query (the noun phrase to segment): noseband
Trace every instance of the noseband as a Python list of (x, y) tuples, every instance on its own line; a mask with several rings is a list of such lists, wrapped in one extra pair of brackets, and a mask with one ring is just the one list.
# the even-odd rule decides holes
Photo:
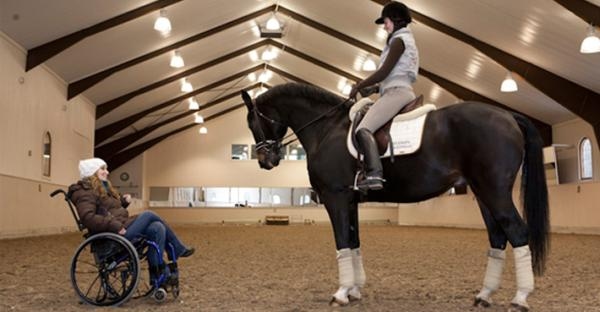
[[(267, 152), (271, 152), (275, 150), (275, 149), (279, 150), (283, 146), (281, 142), (284, 139), (276, 140), (267, 140), (260, 124), (258, 126), (260, 138), (261, 141), (257, 142), (256, 147), (257, 152), (264, 149)], [(278, 124), (284, 126), (281, 122), (275, 120), (267, 116), (260, 112), (254, 103), (252, 111), (256, 119), (261, 118), (272, 124)]]

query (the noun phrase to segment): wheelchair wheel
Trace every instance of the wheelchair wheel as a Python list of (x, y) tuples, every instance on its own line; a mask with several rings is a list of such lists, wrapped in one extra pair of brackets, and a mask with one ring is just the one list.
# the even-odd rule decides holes
[(149, 250), (148, 246), (145, 241), (144, 241), (137, 244), (135, 244), (139, 259), (140, 263), (139, 278), (139, 282), (136, 290), (134, 296), (133, 294), (133, 299), (137, 299), (139, 298), (146, 297), (152, 294), (155, 288), (156, 288), (151, 279), (148, 260), (147, 259), (147, 254)]
[(72, 285), (82, 301), (97, 306), (117, 306), (127, 301), (136, 291), (140, 278), (140, 263), (136, 249), (127, 239), (119, 235), (111, 233), (100, 233), (87, 238), (78, 248), (72, 259), (70, 272)]

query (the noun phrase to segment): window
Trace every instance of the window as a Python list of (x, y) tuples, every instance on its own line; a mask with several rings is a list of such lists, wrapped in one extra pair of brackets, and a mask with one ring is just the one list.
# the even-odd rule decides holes
[(588, 137), (584, 137), (581, 141), (579, 147), (579, 154), (580, 160), (579, 158), (580, 168), (580, 176), (582, 180), (592, 179), (593, 175), (592, 151), (591, 141)]
[(231, 151), (231, 159), (234, 160), (246, 160), (250, 159), (249, 150), (248, 145), (244, 144), (232, 144)]
[(286, 159), (291, 160), (304, 160), (306, 159), (306, 155), (305, 151), (300, 143), (289, 144), (289, 150)]
[(233, 186), (230, 190), (230, 198), (229, 203), (235, 203), (234, 205), (238, 207), (246, 207), (250, 205), (257, 205), (260, 201), (260, 189), (257, 187), (254, 188), (250, 187), (241, 187), (237, 188)]
[(45, 132), (43, 139), (43, 143), (42, 168), (42, 172), (43, 176), (48, 177), (50, 177), (51, 173), (51, 147), (52, 143), (51, 136), (49, 132)]
[(154, 207), (209, 207), (213, 208), (222, 207), (260, 207), (283, 206), (316, 206), (316, 202), (313, 202), (311, 189), (304, 187), (293, 188), (291, 187), (277, 187), (273, 188), (265, 187), (196, 187), (150, 187), (150, 197), (149, 206)]

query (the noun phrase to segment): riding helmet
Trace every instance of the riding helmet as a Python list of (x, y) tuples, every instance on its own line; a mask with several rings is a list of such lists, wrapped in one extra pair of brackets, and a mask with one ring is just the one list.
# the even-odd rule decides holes
[(405, 24), (409, 24), (412, 20), (411, 16), (410, 11), (406, 5), (400, 2), (392, 1), (387, 4), (383, 8), (381, 13), (381, 17), (375, 20), (375, 24), (384, 24), (384, 18), (387, 17), (391, 19), (392, 21), (397, 22), (401, 21)]

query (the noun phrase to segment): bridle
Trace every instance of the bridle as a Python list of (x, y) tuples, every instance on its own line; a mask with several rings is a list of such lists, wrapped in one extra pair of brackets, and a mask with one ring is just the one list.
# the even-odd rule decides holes
[[(298, 136), (298, 133), (320, 120), (332, 112), (347, 104), (352, 98), (348, 98), (340, 103), (334, 106), (328, 110), (302, 126), (292, 133), (278, 140), (267, 140), (265, 135), (260, 124), (258, 125), (260, 137), (261, 141), (257, 142), (256, 147), (257, 152), (263, 149), (267, 152), (272, 152), (272, 150), (276, 148), (277, 150), (290, 144), (298, 140), (298, 137), (292, 139), (285, 143), (281, 142), (294, 135)], [(256, 119), (260, 118), (259, 117), (272, 124), (278, 124), (287, 128), (288, 127), (281, 122), (273, 119), (260, 112), (254, 101), (252, 101), (253, 106), (252, 111)]]

